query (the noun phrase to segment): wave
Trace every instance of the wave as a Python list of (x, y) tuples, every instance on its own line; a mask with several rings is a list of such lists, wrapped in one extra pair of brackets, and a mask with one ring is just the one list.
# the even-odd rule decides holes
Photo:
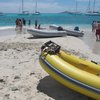
[(16, 27), (14, 26), (0, 26), (0, 30), (2, 30), (13, 29)]

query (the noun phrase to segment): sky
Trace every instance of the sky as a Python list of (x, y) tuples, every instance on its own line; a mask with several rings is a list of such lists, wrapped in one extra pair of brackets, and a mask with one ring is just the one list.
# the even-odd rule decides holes
[[(76, 9), (76, 1), (77, 1), (77, 11), (84, 12), (86, 12), (88, 8), (89, 0), (42, 0), (37, 0), (37, 10), (42, 13), (56, 13), (66, 11), (75, 11)], [(9, 13), (19, 13), (21, 10), (22, 0), (0, 0), (0, 12)], [(24, 0), (24, 10), (31, 12), (34, 12), (35, 6), (35, 4), (36, 0)], [(95, 7), (95, 11), (100, 11), (100, 0), (96, 0)], [(93, 4), (94, 0), (90, 0), (91, 2), (90, 7), (92, 11), (93, 9)]]

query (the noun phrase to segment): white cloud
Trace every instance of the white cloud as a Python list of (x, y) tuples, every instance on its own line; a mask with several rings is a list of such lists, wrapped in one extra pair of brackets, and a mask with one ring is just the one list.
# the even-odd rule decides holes
[(39, 4), (39, 6), (40, 8), (37, 9), (41, 9), (43, 12), (58, 12), (59, 10), (59, 12), (63, 10), (64, 8), (59, 5), (56, 3), (43, 3)]
[[(75, 5), (67, 5), (67, 3), (64, 7), (64, 5), (60, 5), (57, 1), (56, 3), (56, 0), (38, 0), (38, 10), (42, 13), (46, 13), (44, 12), (48, 13), (46, 12), (50, 13), (55, 12), (59, 12), (63, 11), (68, 10), (72, 11), (75, 10)], [(18, 3), (12, 2), (7, 3), (9, 2), (2, 3), (4, 2), (1, 2), (0, 5), (0, 12), (17, 12), (18, 14), (19, 10), (20, 8), (21, 10), (21, 2), (16, 2)], [(36, 0), (28, 0), (30, 1), (26, 0), (28, 1), (25, 1), (24, 7), (26, 11), (27, 9), (29, 12), (33, 12), (34, 10), (34, 4), (35, 6), (34, 1)], [(78, 10), (81, 11), (79, 10), (83, 11), (84, 9), (84, 12), (87, 8), (88, 4), (88, 2), (86, 3), (82, 4), (84, 3), (78, 3)], [(96, 9), (100, 7), (99, 3), (97, 3)], [(77, 0), (80, 1), (84, 2), (85, 1), (85, 2), (88, 1), (88, 0)], [(47, 1), (45, 3), (41, 1)]]
[(89, 2), (89, 0), (78, 0), (76, 1), (83, 2)]
[[(41, 12), (59, 12), (65, 9), (63, 8), (65, 7), (61, 7), (60, 5), (57, 4), (59, 3), (38, 3), (38, 10)], [(12, 2), (13, 3), (9, 2), (11, 3), (0, 3), (0, 11), (7, 12), (19, 12), (19, 9), (21, 9), (21, 4), (20, 3), (16, 3)], [(33, 4), (30, 2), (28, 2), (24, 4), (24, 6), (25, 10), (29, 10), (31, 13), (34, 9), (34, 2)]]
[(17, 3), (0, 3), (0, 11), (3, 12), (18, 12), (19, 4)]

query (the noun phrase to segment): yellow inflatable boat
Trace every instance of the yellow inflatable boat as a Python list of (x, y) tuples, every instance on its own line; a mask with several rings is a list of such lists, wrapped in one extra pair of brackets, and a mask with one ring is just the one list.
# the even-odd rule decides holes
[(68, 53), (63, 52), (65, 51), (60, 50), (61, 47), (53, 42), (52, 41), (48, 41), (48, 42), (44, 44), (41, 48), (41, 54), (39, 58), (40, 62), (41, 65), (46, 72), (51, 75), (54, 79), (58, 81), (64, 85), (78, 92), (88, 96), (95, 99), (100, 100), (100, 65), (93, 61), (89, 61), (85, 59), (81, 58), (78, 57)]

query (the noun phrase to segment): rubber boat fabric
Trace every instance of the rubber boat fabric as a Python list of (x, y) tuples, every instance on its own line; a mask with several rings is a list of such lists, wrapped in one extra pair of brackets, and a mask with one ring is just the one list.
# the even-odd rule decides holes
[(28, 31), (27, 32), (31, 34), (35, 37), (60, 37), (67, 36), (67, 32), (63, 30), (57, 31), (59, 30), (54, 30), (40, 29), (30, 28), (26, 30)]
[(66, 31), (67, 35), (72, 36), (79, 37), (83, 37), (84, 35), (83, 31), (77, 30), (78, 31), (70, 29), (66, 29), (61, 26), (58, 26), (54, 24), (53, 24), (49, 26), (51, 29), (57, 30), (61, 30)]
[(51, 41), (49, 41), (45, 43), (41, 46), (41, 53), (39, 58), (40, 64), (45, 71), (56, 80), (67, 87), (68, 87), (78, 92), (95, 99), (100, 100), (100, 65), (93, 61), (90, 61), (83, 58), (80, 58), (76, 56), (65, 52), (61, 50), (61, 46)]

